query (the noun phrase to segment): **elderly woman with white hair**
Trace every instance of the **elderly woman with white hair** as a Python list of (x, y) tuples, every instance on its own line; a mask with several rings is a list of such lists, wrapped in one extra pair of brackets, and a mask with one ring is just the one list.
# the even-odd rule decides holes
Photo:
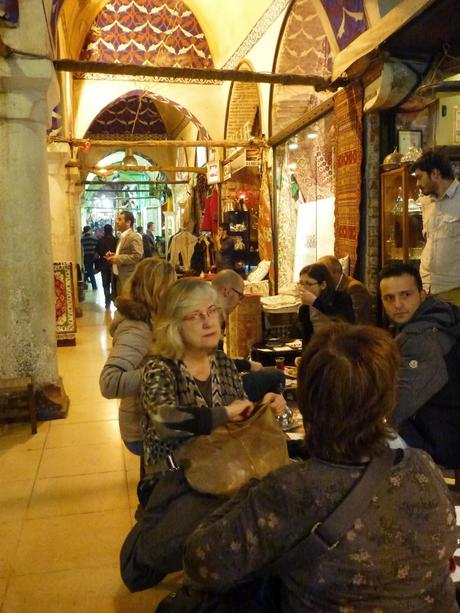
[(143, 375), (142, 398), (145, 415), (143, 423), (146, 470), (153, 475), (151, 481), (152, 487), (142, 520), (133, 528), (126, 540), (121, 553), (122, 577), (132, 591), (145, 589), (157, 583), (168, 573), (182, 568), (182, 553), (184, 541), (203, 517), (222, 503), (222, 497), (193, 491), (176, 462), (180, 464), (181, 452), (195, 436), (211, 433), (213, 429), (230, 421), (241, 421), (253, 411), (253, 403), (246, 398), (242, 383), (233, 361), (217, 348), (221, 333), (220, 318), (216, 292), (208, 283), (183, 279), (168, 289), (159, 308), (155, 323), (154, 354), (146, 364)]

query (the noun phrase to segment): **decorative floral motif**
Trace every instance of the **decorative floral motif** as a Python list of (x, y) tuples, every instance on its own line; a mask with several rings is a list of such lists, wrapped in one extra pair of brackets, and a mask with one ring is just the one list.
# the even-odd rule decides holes
[(84, 60), (114, 63), (201, 68), (213, 68), (213, 63), (208, 44), (199, 24), (194, 15), (181, 0), (132, 0), (128, 3), (124, 0), (113, 0), (106, 4), (97, 17), (86, 37), (80, 56)]

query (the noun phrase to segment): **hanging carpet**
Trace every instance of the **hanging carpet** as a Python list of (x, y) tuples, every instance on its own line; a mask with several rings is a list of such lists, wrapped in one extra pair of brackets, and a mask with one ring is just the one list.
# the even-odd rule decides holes
[(335, 233), (335, 255), (339, 257), (350, 256), (350, 270), (352, 275), (356, 266), (360, 219), (362, 143), (363, 90), (360, 82), (347, 87), (336, 95), (334, 101), (334, 121), (336, 128), (336, 149), (335, 153), (336, 167)]

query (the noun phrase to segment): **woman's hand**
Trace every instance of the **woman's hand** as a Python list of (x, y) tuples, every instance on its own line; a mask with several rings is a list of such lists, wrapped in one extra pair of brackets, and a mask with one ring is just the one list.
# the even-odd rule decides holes
[(280, 416), (285, 414), (286, 410), (286, 402), (284, 398), (281, 394), (277, 394), (272, 392), (267, 392), (263, 397), (260, 402), (261, 406), (268, 406), (273, 412), (275, 416)]
[(317, 297), (315, 294), (308, 290), (303, 287), (299, 289), (299, 297), (303, 305), (309, 305), (309, 306), (313, 304)]
[(254, 403), (246, 399), (236, 399), (229, 405), (225, 407), (227, 414), (229, 418), (229, 421), (233, 422), (242, 421), (250, 416), (254, 409)]

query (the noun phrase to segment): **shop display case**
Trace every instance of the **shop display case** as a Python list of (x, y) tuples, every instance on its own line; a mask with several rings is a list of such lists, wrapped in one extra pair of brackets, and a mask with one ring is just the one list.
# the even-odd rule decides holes
[[(250, 242), (250, 215), (249, 211), (231, 211), (224, 213), (224, 221), (229, 224), (230, 228), (229, 235), (233, 237), (235, 242), (235, 266), (242, 269), (249, 265), (254, 266), (259, 262), (258, 254), (255, 252), (254, 243), (257, 249), (257, 243)], [(253, 258), (257, 254), (257, 259)]]
[(410, 165), (401, 165), (395, 168), (381, 172), (381, 250), (382, 266), (397, 261), (419, 265), (421, 253), (425, 243), (422, 231), (422, 217), (421, 194), (416, 187), (416, 177), (410, 173)]

